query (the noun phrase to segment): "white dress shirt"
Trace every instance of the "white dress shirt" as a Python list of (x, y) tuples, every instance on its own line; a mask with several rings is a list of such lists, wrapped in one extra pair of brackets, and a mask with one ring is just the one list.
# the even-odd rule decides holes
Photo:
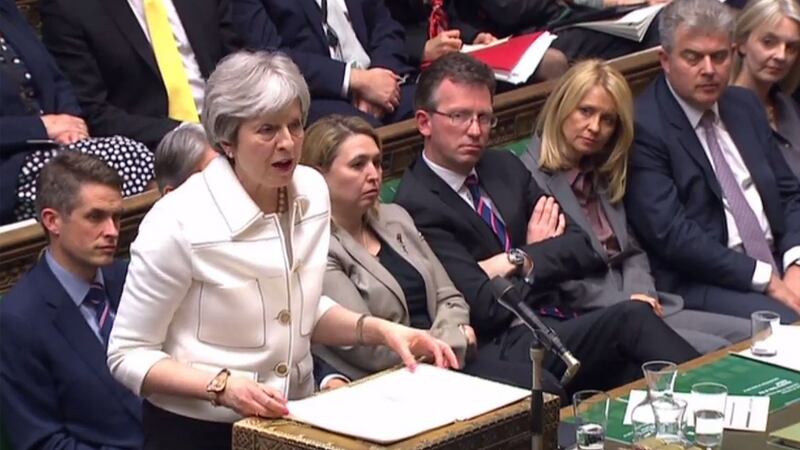
[[(202, 111), (206, 81), (203, 78), (193, 50), (189, 41), (187, 35), (173, 3), (172, 0), (161, 0), (166, 8), (169, 22), (172, 29), (174, 38), (178, 46), (178, 50), (183, 62), (198, 112)], [(142, 29), (148, 41), (151, 42), (151, 40), (145, 16), (144, 0), (127, 0)]]
[[(424, 150), (422, 156), (424, 161), (434, 173), (438, 176), (449, 186), (468, 204), (471, 209), (476, 210), (473, 197), (466, 183), (467, 175), (463, 175), (435, 163), (428, 158)], [(484, 201), (493, 211), (497, 218), (504, 222), (499, 211), (494, 206), (491, 199), (484, 193)], [(478, 177), (477, 173), (473, 167), (469, 175), (474, 175)], [(488, 151), (496, 151), (494, 150), (485, 150)]]
[[(317, 171), (304, 166), (297, 166), (289, 187), (289, 210), (283, 214), (264, 214), (244, 190), (227, 159), (216, 157), (205, 170), (191, 177), (177, 189), (154, 204), (141, 223), (138, 234), (130, 249), (131, 259), (124, 288), (109, 342), (108, 363), (113, 376), (136, 394), (140, 394), (147, 372), (165, 357), (208, 373), (209, 380), (223, 368), (228, 368), (234, 376), (244, 377), (278, 390), (288, 399), (302, 398), (314, 392), (310, 338), (316, 323), (336, 303), (322, 294), (322, 283), (326, 268), (330, 229), (329, 195), (325, 181)], [(213, 406), (206, 400), (155, 393), (147, 399), (158, 407), (182, 416), (218, 422), (233, 422), (242, 418), (231, 409)]]
[[(727, 130), (725, 124), (720, 120), (718, 103), (710, 107), (714, 115), (714, 127), (718, 135), (723, 156), (730, 167), (741, 189), (748, 204), (753, 211), (763, 232), (771, 248), (774, 246), (771, 228), (760, 195), (749, 171), (743, 160), (737, 147)], [(712, 168), (716, 173), (716, 168), (708, 148), (705, 129), (699, 124), (705, 111), (697, 109), (683, 100), (674, 90), (668, 81), (668, 86), (696, 133), (698, 139)], [(738, 251), (743, 251), (742, 239), (732, 213), (728, 200), (723, 197), (725, 216), (728, 238), (727, 247)], [(763, 293), (769, 283), (772, 273), (772, 268), (769, 263), (757, 260), (752, 279), (752, 289)], [(784, 270), (800, 258), (800, 245), (787, 251), (783, 258)]]
[[(327, 0), (328, 7), (327, 22), (322, 24), (324, 32), (327, 32), (327, 27), (330, 26), (338, 37), (339, 43), (337, 47), (329, 46), (329, 50), (331, 58), (345, 63), (345, 73), (343, 79), (342, 96), (348, 96), (350, 88), (350, 76), (352, 68), (363, 69), (368, 69), (371, 63), (371, 59), (358, 39), (349, 16), (347, 6), (344, 0)], [(321, 0), (315, 0), (318, 6), (321, 8)]]

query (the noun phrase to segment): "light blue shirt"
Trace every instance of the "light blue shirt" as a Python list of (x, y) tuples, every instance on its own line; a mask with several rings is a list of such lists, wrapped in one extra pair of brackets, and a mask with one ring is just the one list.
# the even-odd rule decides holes
[[(70, 272), (56, 261), (48, 248), (45, 254), (45, 258), (46, 262), (56, 278), (78, 308), (85, 321), (98, 339), (104, 345), (99, 329), (95, 312), (91, 306), (82, 304), (91, 287), (89, 283)], [(97, 269), (95, 277), (95, 282), (104, 286), (104, 278), (101, 270)], [(114, 311), (110, 311), (110, 317), (113, 321), (114, 315)]]

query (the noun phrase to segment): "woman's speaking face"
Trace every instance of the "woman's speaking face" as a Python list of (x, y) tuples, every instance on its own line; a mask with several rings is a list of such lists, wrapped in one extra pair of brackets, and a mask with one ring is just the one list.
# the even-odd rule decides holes
[(245, 120), (239, 127), (236, 143), (228, 145), (235, 162), (235, 172), (243, 183), (252, 186), (258, 185), (271, 188), (284, 187), (290, 183), (300, 157), (304, 136), (303, 120), (299, 100), (275, 113)]

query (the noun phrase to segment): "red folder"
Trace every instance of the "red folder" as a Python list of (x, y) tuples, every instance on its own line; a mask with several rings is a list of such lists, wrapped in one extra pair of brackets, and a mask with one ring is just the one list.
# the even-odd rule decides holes
[(511, 38), (505, 43), (474, 51), (469, 53), (472, 56), (488, 65), (494, 70), (509, 73), (513, 70), (520, 61), (527, 50), (544, 32), (540, 31)]

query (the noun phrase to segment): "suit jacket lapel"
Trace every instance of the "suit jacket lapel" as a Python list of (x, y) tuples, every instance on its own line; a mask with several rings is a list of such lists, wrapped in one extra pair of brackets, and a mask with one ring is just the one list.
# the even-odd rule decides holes
[(558, 202), (560, 207), (564, 213), (568, 215), (575, 223), (579, 225), (584, 232), (590, 239), (592, 246), (598, 255), (606, 259), (607, 255), (600, 242), (596, 236), (570, 185), (567, 172), (561, 171), (549, 176), (548, 183), (549, 189)]
[(370, 52), (367, 32), (367, 28), (362, 12), (360, 11), (361, 7), (361, 2), (356, 0), (345, 0), (348, 18), (357, 37), (367, 53)]
[(628, 232), (625, 213), (622, 204), (612, 205), (607, 194), (599, 191), (598, 196), (604, 212), (620, 246), (621, 251), (625, 251), (628, 246)]
[(441, 200), (444, 204), (453, 208), (458, 216), (465, 219), (466, 221), (478, 235), (482, 236), (482, 241), (494, 243), (491, 249), (503, 248), (496, 235), (476, 212), (475, 210), (465, 203), (464, 199), (428, 167), (420, 155), (414, 165), (416, 174), (420, 176), (421, 181), (427, 185)]
[(99, 3), (104, 4), (108, 9), (111, 17), (120, 29), (122, 35), (124, 35), (150, 68), (160, 77), (160, 72), (151, 45), (143, 31), (127, 0), (107, 0)]
[[(43, 259), (38, 263), (42, 273), (43, 292), (47, 293), (47, 303), (54, 309), (53, 322), (56, 329), (63, 335), (65, 340), (72, 346), (75, 352), (108, 389), (111, 394), (115, 397), (138, 419), (140, 415), (139, 405), (122, 397), (124, 392), (110, 374), (106, 360), (106, 350), (85, 321), (78, 308), (52, 273), (47, 265), (46, 261)], [(121, 281), (112, 275), (110, 279), (106, 279), (106, 290), (112, 298), (111, 292), (121, 291)], [(104, 277), (109, 273), (104, 270)]]
[(667, 85), (666, 78), (662, 75), (657, 86), (658, 91), (657, 96), (661, 101), (661, 106), (665, 112), (664, 116), (667, 117), (675, 131), (679, 141), (684, 148), (700, 167), (704, 174), (704, 177), (712, 191), (720, 199), (722, 199), (721, 187), (717, 181), (716, 176), (694, 128), (690, 124), (686, 115)]
[[(380, 262), (372, 255), (367, 250), (361, 243), (357, 242), (346, 232), (337, 228), (334, 232), (335, 237), (341, 240), (342, 246), (352, 258), (356, 260), (361, 267), (368, 272), (388, 289), (402, 306), (408, 318), (409, 314), (404, 294), (401, 287), (396, 280)], [(391, 237), (386, 235), (387, 234), (380, 225), (370, 221), (372, 228), (380, 237), (385, 242), (390, 242)]]
[[(316, 0), (291, 0), (294, 1), (299, 1), (302, 8), (308, 19), (309, 25), (322, 44), (323, 48), (327, 49), (329, 48), (328, 41), (323, 28), (323, 21), (320, 7)], [(327, 0), (332, 1), (334, 0)]]
[[(215, 61), (211, 60), (211, 52), (202, 50), (206, 49), (211, 45), (207, 39), (210, 36), (216, 36), (216, 34), (211, 34), (202, 28), (203, 21), (199, 20), (197, 9), (201, 7), (199, 2), (195, 0), (172, 0), (177, 12), (196, 60), (204, 78), (209, 77), (215, 66)], [(216, 15), (218, 11), (213, 11), (209, 14)]]

